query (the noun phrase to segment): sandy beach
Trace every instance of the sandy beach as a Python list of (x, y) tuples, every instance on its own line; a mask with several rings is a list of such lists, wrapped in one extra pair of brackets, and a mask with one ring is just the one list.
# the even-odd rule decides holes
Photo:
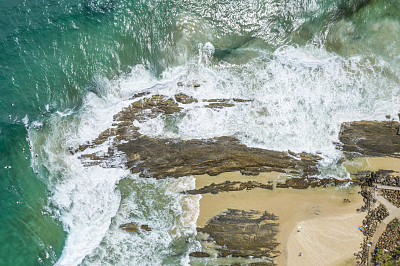
[[(219, 213), (229, 208), (249, 210), (269, 211), (279, 216), (279, 232), (277, 236), (281, 255), (276, 258), (277, 265), (346, 265), (346, 262), (352, 263), (353, 253), (357, 252), (363, 236), (357, 228), (363, 220), (365, 213), (357, 213), (356, 209), (362, 206), (362, 199), (358, 193), (359, 187), (339, 188), (331, 187), (329, 188), (311, 188), (303, 190), (274, 188), (274, 190), (256, 189), (248, 191), (222, 192), (218, 194), (203, 194), (200, 203), (200, 214), (197, 221), (197, 226), (201, 227), (205, 225), (208, 220)], [(220, 183), (227, 180), (234, 181), (238, 180), (245, 181), (252, 180), (262, 183), (266, 183), (271, 180), (277, 180), (285, 178), (280, 173), (265, 173), (258, 176), (242, 176), (239, 172), (222, 174), (216, 177), (206, 176), (196, 176), (196, 189), (200, 188), (211, 183)], [(298, 225), (302, 228), (297, 233)], [(302, 257), (297, 255), (302, 251)], [(344, 199), (351, 201), (344, 203)]]

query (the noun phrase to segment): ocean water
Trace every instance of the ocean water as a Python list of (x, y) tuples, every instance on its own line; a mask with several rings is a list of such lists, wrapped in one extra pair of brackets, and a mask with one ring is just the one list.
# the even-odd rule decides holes
[[(137, 125), (143, 134), (164, 138), (171, 137), (185, 139), (233, 135), (248, 146), (287, 151), (319, 153), (323, 158), (321, 178), (331, 176), (342, 178), (349, 174), (336, 164), (342, 155), (334, 146), (341, 122), (359, 120), (386, 120), (388, 115), (397, 120), (399, 111), (400, 87), (398, 75), (400, 68), (400, 3), (395, 0), (354, 0), (350, 1), (316, 0), (284, 0), (215, 1), (173, 0), (166, 1), (100, 0), (65, 0), (51, 1), (2, 0), (0, 4), (0, 208), (0, 265), (187, 265), (190, 261), (188, 254), (200, 245), (195, 239), (200, 196), (192, 197), (183, 196), (178, 192), (195, 187), (194, 177), (160, 180), (142, 179), (123, 168), (123, 154), (115, 158), (116, 168), (84, 167), (77, 155), (71, 155), (68, 150), (94, 138), (112, 124), (112, 115), (131, 103), (130, 96), (139, 92), (168, 95), (183, 93), (199, 99), (224, 98), (243, 98), (251, 101), (228, 108), (215, 110), (204, 108), (204, 102), (186, 106), (182, 114), (174, 116), (160, 116)], [(149, 225), (153, 231), (134, 234), (119, 229), (119, 225), (133, 221)], [(213, 54), (203, 49), (210, 42), (214, 48)], [(108, 149), (108, 142), (95, 149)], [(181, 81), (185, 86), (176, 86)]]

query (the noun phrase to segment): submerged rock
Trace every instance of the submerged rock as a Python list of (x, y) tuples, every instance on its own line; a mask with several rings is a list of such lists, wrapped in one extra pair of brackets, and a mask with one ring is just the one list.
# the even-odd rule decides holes
[(232, 209), (229, 209), (221, 214), (214, 217), (208, 221), (204, 228), (198, 228), (198, 232), (205, 233), (209, 235), (212, 240), (221, 247), (217, 248), (220, 257), (225, 257), (231, 255), (234, 257), (250, 257), (250, 256), (258, 258), (265, 257), (275, 257), (280, 253), (276, 249), (279, 244), (275, 239), (278, 232), (277, 216), (267, 212), (262, 213), (257, 211), (248, 211)]
[(338, 148), (345, 152), (345, 154), (351, 157), (358, 156), (388, 156), (400, 158), (400, 137), (397, 133), (400, 127), (400, 123), (395, 121), (385, 121), (381, 122), (373, 121), (357, 121), (355, 122), (350, 122), (342, 123), (339, 135), (340, 143), (337, 144)]

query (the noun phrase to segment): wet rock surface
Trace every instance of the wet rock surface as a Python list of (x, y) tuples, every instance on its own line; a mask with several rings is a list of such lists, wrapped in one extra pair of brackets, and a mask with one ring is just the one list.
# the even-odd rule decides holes
[(210, 219), (203, 228), (198, 228), (198, 232), (205, 233), (209, 235), (208, 241), (214, 241), (219, 246), (218, 250), (219, 256), (224, 257), (231, 255), (234, 257), (247, 257), (252, 256), (257, 258), (266, 257), (270, 258), (275, 257), (280, 253), (276, 249), (279, 244), (276, 240), (276, 236), (278, 232), (278, 224), (276, 221), (278, 217), (268, 212), (248, 211), (233, 209), (228, 209), (227, 211)]
[(283, 182), (275, 184), (277, 188), (287, 188), (302, 189), (306, 189), (310, 187), (320, 187), (335, 186), (343, 184), (351, 183), (353, 184), (359, 182), (356, 180), (342, 180), (330, 178), (318, 179), (320, 178), (290, 178)]
[(207, 253), (203, 252), (192, 252), (188, 255), (190, 256), (193, 257), (202, 258), (209, 257), (211, 256)]
[[(71, 151), (72, 153), (85, 151), (86, 149), (95, 147), (107, 141), (111, 141), (113, 145), (107, 152), (87, 153), (80, 156), (87, 165), (99, 164), (108, 167), (113, 167), (111, 158), (124, 153), (125, 165), (134, 173), (139, 173), (143, 177), (151, 177), (160, 178), (207, 174), (212, 175), (217, 175), (224, 172), (240, 171), (244, 174), (255, 175), (261, 172), (267, 172), (276, 171), (304, 177), (318, 174), (317, 164), (320, 159), (319, 156), (304, 153), (298, 154), (254, 148), (250, 148), (241, 143), (237, 138), (229, 136), (218, 137), (210, 139), (197, 139), (189, 140), (152, 138), (141, 134), (138, 127), (134, 126), (134, 122), (144, 122), (148, 119), (162, 115), (167, 116), (179, 113), (182, 109), (180, 104), (196, 102), (193, 98), (180, 94), (174, 98), (158, 95), (138, 100), (114, 116), (114, 122), (113, 127), (104, 131), (91, 143), (85, 144), (76, 149)], [(227, 103), (224, 99), (214, 99), (210, 103)], [(246, 100), (236, 99), (231, 101), (241, 104)]]
[(249, 148), (239, 142), (239, 140), (233, 137), (220, 137), (204, 140), (187, 140), (165, 139), (157, 139), (141, 136), (136, 139), (117, 146), (118, 150), (125, 153), (127, 160), (126, 165), (130, 168), (133, 173), (141, 173), (142, 176), (147, 177), (165, 178), (169, 176), (174, 177), (193, 175), (200, 175), (204, 174), (215, 175), (225, 172), (230, 172), (243, 170), (255, 173), (276, 171), (306, 176), (318, 173), (316, 165), (319, 158), (315, 157), (311, 160), (296, 159), (283, 152), (273, 151), (254, 148)]
[(221, 192), (237, 191), (246, 190), (250, 190), (256, 188), (268, 189), (272, 190), (274, 185), (270, 184), (264, 184), (254, 181), (243, 182), (235, 181), (226, 181), (226, 182), (218, 184), (213, 183), (200, 189), (189, 190), (184, 192), (186, 194), (196, 195), (197, 194), (207, 194), (205, 193), (217, 194)]
[(395, 121), (385, 121), (381, 122), (373, 121), (358, 121), (354, 122), (350, 122), (342, 123), (339, 135), (340, 143), (337, 144), (338, 148), (345, 152), (346, 155), (351, 157), (362, 156), (388, 156), (400, 158), (400, 138), (399, 131), (400, 123)]
[(130, 223), (125, 224), (118, 226), (122, 229), (126, 231), (133, 232), (139, 232), (140, 230), (151, 231), (151, 228), (147, 225), (146, 224), (140, 225), (138, 223), (132, 222)]

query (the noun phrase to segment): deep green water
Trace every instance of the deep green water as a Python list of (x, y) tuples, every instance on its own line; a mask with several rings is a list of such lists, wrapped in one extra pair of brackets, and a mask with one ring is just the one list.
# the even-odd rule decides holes
[[(226, 80), (227, 86), (239, 87), (254, 82), (249, 88), (256, 90), (258, 85), (268, 83), (271, 79), (261, 80), (258, 73), (274, 75), (273, 63), (282, 66), (293, 83), (315, 84), (319, 69), (331, 73), (332, 82), (337, 84), (337, 98), (324, 104), (326, 111), (343, 109), (344, 117), (383, 119), (388, 112), (393, 116), (399, 112), (400, 28), (400, 2), (395, 0), (347, 1), (322, 0), (250, 1), (155, 1), (103, 0), (99, 1), (45, 0), (32, 1), (4, 0), (0, 2), (0, 245), (0, 265), (37, 265), (39, 256), (48, 265), (56, 263), (62, 255), (68, 231), (60, 220), (64, 213), (53, 198), (69, 168), (53, 170), (50, 152), (39, 148), (49, 142), (55, 147), (59, 146), (61, 155), (68, 139), (57, 127), (73, 128), (85, 108), (88, 95), (93, 95), (106, 102), (115, 82), (129, 76), (134, 66), (141, 65), (154, 80), (163, 80), (167, 72), (197, 60), (199, 43), (211, 42), (216, 48), (213, 63), (215, 73), (222, 73), (227, 67), (236, 74)], [(172, 196), (159, 185), (140, 183), (129, 184), (124, 181), (118, 187), (122, 194), (121, 202), (150, 197), (138, 191), (144, 187), (155, 198), (154, 209), (165, 209), (169, 202), (156, 197), (159, 192), (172, 202)], [(146, 261), (146, 256), (155, 256), (158, 251), (161, 257), (151, 263), (181, 264), (186, 251), (184, 238), (170, 237), (169, 252), (148, 249), (156, 254), (147, 254), (131, 249), (135, 261)], [(84, 260), (84, 264), (96, 264), (99, 258), (108, 258), (108, 263), (123, 265), (122, 261), (114, 257), (111, 243), (112, 229), (100, 245), (105, 251), (95, 251)], [(302, 63), (274, 61), (286, 47), (301, 51)], [(308, 61), (307, 57), (333, 65), (332, 74), (326, 65), (302, 71)], [(343, 90), (360, 100), (356, 107), (339, 98)], [(137, 210), (136, 217), (153, 217), (150, 209)], [(282, 149), (293, 149), (294, 142), (281, 143), (278, 137), (275, 142)], [(35, 160), (29, 150), (30, 142), (41, 158)], [(68, 118), (56, 117), (56, 111), (72, 113)], [(33, 121), (43, 124), (43, 130), (33, 130)], [(274, 80), (272, 87), (280, 87), (285, 81)], [(29, 118), (29, 132), (21, 119), (25, 117)], [(264, 121), (258, 117), (254, 120), (255, 128)], [(245, 95), (255, 95), (251, 90), (239, 92)], [(233, 80), (236, 76), (242, 77), (242, 83)], [(259, 145), (268, 147), (268, 142), (259, 141)], [(27, 141), (27, 133), (34, 138), (32, 142)], [(336, 63), (341, 66), (339, 71), (335, 70)], [(214, 82), (220, 84), (225, 76)], [(317, 149), (324, 149), (323, 142)], [(267, 64), (271, 69), (263, 69)], [(46, 261), (46, 251), (50, 257)]]

